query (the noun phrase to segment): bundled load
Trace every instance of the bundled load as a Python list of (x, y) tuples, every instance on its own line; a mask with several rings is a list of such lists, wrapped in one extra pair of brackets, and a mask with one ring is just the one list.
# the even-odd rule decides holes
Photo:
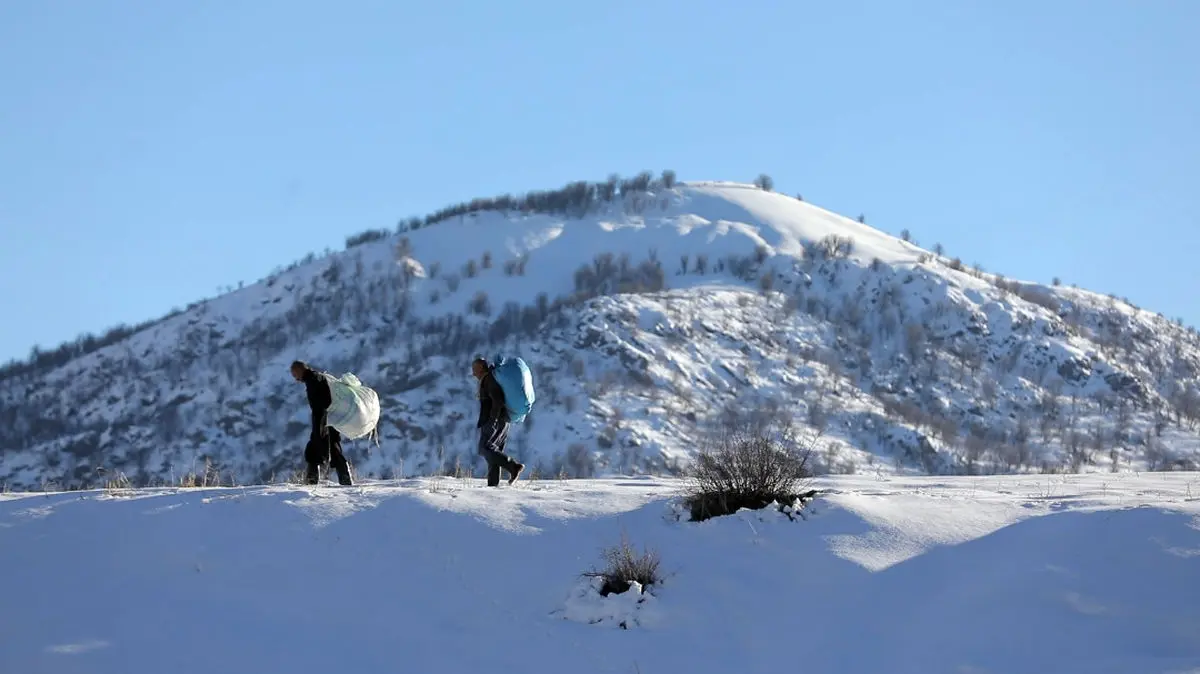
[(329, 385), (332, 401), (327, 411), (326, 424), (334, 428), (344, 437), (352, 440), (371, 434), (376, 428), (380, 414), (379, 397), (373, 389), (362, 384), (360, 380), (352, 373), (347, 373), (338, 379), (327, 373), (321, 373)]
[(531, 371), (525, 361), (519, 357), (505, 357), (497, 355), (492, 375), (504, 393), (510, 423), (521, 423), (531, 411), (535, 398)]

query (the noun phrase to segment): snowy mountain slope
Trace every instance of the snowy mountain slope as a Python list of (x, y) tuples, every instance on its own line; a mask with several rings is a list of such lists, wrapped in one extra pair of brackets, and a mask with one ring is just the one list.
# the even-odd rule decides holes
[(973, 270), (867, 226), (791, 197), (732, 182), (665, 185), (653, 180), (607, 199), (576, 185), (497, 210), (476, 210), (306, 262), (167, 318), (114, 343), (51, 366), (10, 370), (0, 381), (0, 482), (11, 488), (96, 485), (115, 478), (148, 485), (199, 479), (244, 483), (285, 479), (297, 468), (308, 424), (302, 392), (285, 371), (297, 357), (334, 372), (353, 371), (385, 397), (380, 448), (350, 447), (359, 475), (410, 475), (480, 468), (473, 450), (476, 403), (468, 363), (477, 354), (520, 353), (533, 365), (540, 398), (530, 423), (513, 433), (514, 450), (541, 473), (585, 475), (673, 472), (685, 465), (708, 428), (727, 411), (758, 410), (821, 431), (817, 465), (824, 470), (956, 472), (1161, 469), (1194, 467), (1200, 455), (1200, 341), (1195, 332), (1151, 313), (1080, 289), (1013, 282)]
[[(350, 671), (695, 672), (896, 672), (1022, 672), (1175, 674), (1200, 668), (1200, 607), (1187, 590), (1200, 571), (1200, 477), (1195, 473), (1124, 475), (915, 478), (830, 477), (814, 485), (829, 492), (812, 503), (807, 520), (790, 521), (769, 508), (696, 523), (673, 519), (669, 498), (678, 485), (662, 478), (534, 481), (512, 489), (486, 490), (478, 479), (424, 478), (340, 488), (267, 487), (55, 493), (0, 499), (0, 573), (8, 581), (0, 621), (0, 672), (105, 672)], [(600, 597), (583, 573), (602, 566), (602, 548), (618, 544), (624, 534), (634, 549), (658, 552), (664, 579), (646, 590)]]

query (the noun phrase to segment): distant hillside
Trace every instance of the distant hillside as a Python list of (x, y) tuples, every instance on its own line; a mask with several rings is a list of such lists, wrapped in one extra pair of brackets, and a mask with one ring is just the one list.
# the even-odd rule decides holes
[(353, 371), (384, 396), (379, 448), (350, 446), (359, 475), (427, 474), (474, 468), (474, 391), (468, 363), (477, 354), (518, 353), (532, 364), (540, 397), (529, 423), (513, 432), (513, 449), (540, 474), (674, 473), (687, 464), (708, 428), (730, 414), (767, 415), (799, 423), (817, 439), (819, 470), (955, 473), (1195, 468), (1200, 461), (1200, 339), (1196, 331), (1112, 297), (1060, 285), (1019, 282), (964, 266), (935, 247), (935, 252), (771, 189), (765, 175), (756, 185), (652, 178), (648, 173), (631, 180), (572, 184), (561, 190), (481, 200), (401, 223), (397, 232), (370, 231), (348, 238), (346, 251), (311, 258), (151, 323), (44, 352), (0, 370), (0, 481), (12, 489), (101, 484), (119, 475), (135, 484), (173, 483), (194, 478), (244, 483), (285, 479), (297, 469), (308, 427), (303, 392), (287, 375), (287, 364), (298, 357), (335, 372)]

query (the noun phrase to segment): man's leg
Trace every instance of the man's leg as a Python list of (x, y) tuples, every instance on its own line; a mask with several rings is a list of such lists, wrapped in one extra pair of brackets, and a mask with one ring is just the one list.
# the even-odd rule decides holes
[(304, 453), (304, 457), (307, 464), (307, 469), (305, 479), (306, 484), (319, 484), (319, 471), (320, 467), (326, 460), (328, 453), (327, 445), (325, 441), (320, 438), (310, 439), (307, 445)]
[(525, 466), (506, 455), (505, 451), (510, 425), (505, 419), (491, 421), (485, 428), (488, 432), (487, 446), (489, 461), (488, 483), (490, 487), (498, 485), (500, 468), (505, 469), (509, 474), (508, 484), (512, 484)]
[(503, 424), (493, 420), (485, 423), (480, 433), (478, 453), (484, 457), (487, 463), (486, 486), (498, 486), (501, 468), (508, 465), (510, 459), (501, 452), (507, 436), (507, 424)]
[(504, 468), (509, 474), (508, 484), (513, 484), (525, 466), (505, 453), (510, 425), (507, 421), (497, 421), (499, 428), (496, 435), (497, 440), (495, 445), (497, 452), (502, 459), (502, 464)]
[(498, 486), (499, 482), (501, 465), (496, 460), (494, 451), (485, 455), (485, 459), (487, 463), (486, 480), (487, 486), (492, 487)]
[(342, 451), (340, 433), (335, 429), (329, 426), (328, 431), (328, 436), (330, 459), (330, 465), (337, 472), (339, 484), (347, 486), (352, 485), (351, 473), (347, 460)]

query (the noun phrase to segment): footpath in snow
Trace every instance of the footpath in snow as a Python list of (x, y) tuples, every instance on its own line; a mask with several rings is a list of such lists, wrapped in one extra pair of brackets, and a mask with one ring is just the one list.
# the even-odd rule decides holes
[[(611, 672), (648, 674), (758, 672), (1018, 673), (1162, 674), (1200, 671), (1200, 474), (1159, 473), (961, 478), (834, 477), (815, 481), (825, 492), (803, 520), (791, 521), (774, 511), (746, 512), (697, 524), (674, 519), (669, 499), (679, 483), (656, 479), (537, 481), (489, 491), (478, 480), (416, 479), (351, 487), (266, 487), (1, 495), (0, 500), (0, 575), (5, 581), (0, 619), (0, 673), (391, 672)], [(666, 578), (648, 594), (596, 596), (581, 573), (600, 565), (602, 548), (618, 543), (623, 533), (635, 547), (658, 550)]]

